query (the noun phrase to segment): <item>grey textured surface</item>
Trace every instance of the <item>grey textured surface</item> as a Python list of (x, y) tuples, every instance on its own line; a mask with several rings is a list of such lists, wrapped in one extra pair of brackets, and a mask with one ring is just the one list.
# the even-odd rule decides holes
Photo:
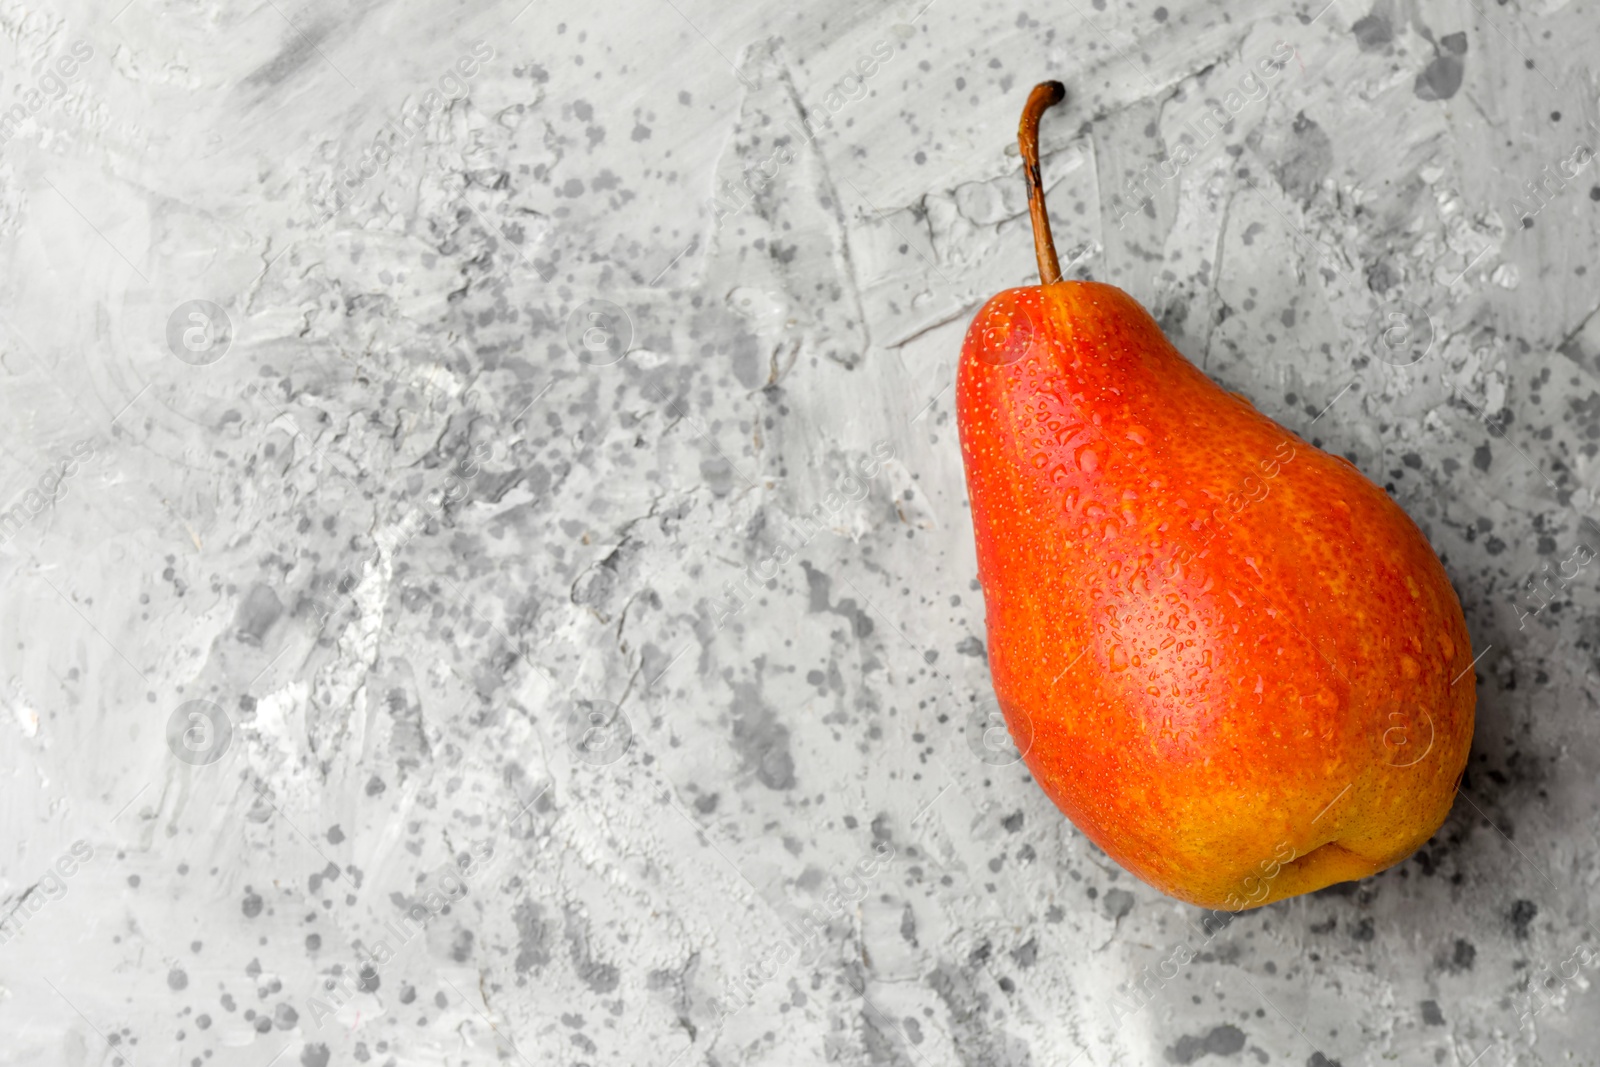
[[(0, 1062), (19, 1064), (1069, 1064), (1600, 1064), (1596, 892), (1600, 871), (1600, 587), (1593, 559), (1600, 434), (1597, 5), (1590, 3), (1024, 4), (553, 4), (61, 2), (0, 5), (6, 59), (0, 167), (5, 847), (0, 858)], [(1061, 817), (984, 730), (992, 707), (950, 385), (965, 323), (992, 292), (1034, 279), (1013, 130), (1028, 85), (1046, 76), (1069, 85), (1042, 134), (1058, 240), (1075, 273), (1126, 287), (1211, 376), (1392, 489), (1445, 559), (1475, 637), (1480, 726), (1463, 798), (1426, 850), (1382, 876), (1248, 913), (1220, 931), (1118, 870)]]

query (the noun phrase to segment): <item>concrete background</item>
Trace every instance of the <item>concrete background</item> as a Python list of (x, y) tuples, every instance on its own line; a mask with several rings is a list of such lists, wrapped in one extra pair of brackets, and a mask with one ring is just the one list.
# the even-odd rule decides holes
[[(0, 841), (0, 1061), (9, 1064), (1146, 1064), (1597, 1064), (1600, 597), (1595, 457), (1600, 441), (1597, 5), (1579, 2), (954, 3), (479, 2), (0, 3), (0, 343), (4, 837)], [(1220, 932), (1117, 869), (1062, 818), (986, 728), (992, 705), (950, 383), (965, 323), (991, 293), (1035, 278), (1013, 131), (1028, 86), (1048, 76), (1070, 89), (1043, 127), (1051, 206), (1068, 271), (1126, 287), (1209, 375), (1390, 488), (1445, 558), (1479, 652), (1479, 736), (1456, 811), (1424, 852), (1378, 877), (1248, 913)], [(1165, 160), (1215, 103), (1232, 118), (1181, 166)]]

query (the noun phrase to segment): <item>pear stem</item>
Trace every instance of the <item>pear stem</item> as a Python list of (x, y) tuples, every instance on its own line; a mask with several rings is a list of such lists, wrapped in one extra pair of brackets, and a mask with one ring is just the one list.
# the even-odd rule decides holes
[(1019, 126), (1018, 141), (1022, 159), (1037, 260), (1042, 284), (1048, 285), (1061, 280), (1061, 273), (1048, 218), (1040, 169), (1038, 146), (1038, 127), (1043, 112), (1063, 100), (1067, 91), (1060, 81), (1046, 81), (1034, 86), (1023, 110)]

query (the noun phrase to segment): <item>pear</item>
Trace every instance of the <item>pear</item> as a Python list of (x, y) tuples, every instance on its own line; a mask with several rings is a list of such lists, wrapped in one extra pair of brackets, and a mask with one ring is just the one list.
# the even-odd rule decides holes
[(958, 374), (958, 415), (995, 693), (1032, 776), (1072, 822), (1122, 867), (1166, 894), (1200, 906), (1237, 911), (1376, 873), (1412, 855), (1446, 819), (1466, 763), (1474, 722), (1473, 652), (1459, 603), (1438, 557), (1405, 511), (1346, 460), (1321, 451), (1214, 383), (1177, 351), (1143, 307), (1113, 285), (1061, 280), (1040, 181), (1036, 133), (1041, 114), (1065, 95), (1059, 82), (1034, 88), (1018, 131), (1042, 284), (1002, 291), (979, 311), (965, 339)]

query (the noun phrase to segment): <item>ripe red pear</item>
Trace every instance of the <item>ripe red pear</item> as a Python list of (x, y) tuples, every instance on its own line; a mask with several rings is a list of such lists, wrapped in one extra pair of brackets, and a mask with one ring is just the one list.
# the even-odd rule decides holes
[(1437, 555), (1405, 512), (1346, 460), (1325, 453), (1216, 385), (1180, 354), (1138, 302), (1111, 285), (1060, 280), (1039, 178), (1036, 125), (1065, 92), (1057, 82), (1034, 88), (1019, 130), (1042, 284), (1000, 292), (981, 309), (965, 339), (958, 376), (958, 416), (986, 613), (994, 691), (1033, 776), (1063, 813), (1124, 868), (1171, 896), (1202, 906), (1238, 910), (1373, 874), (1412, 855), (1444, 821), (1465, 766), (1474, 722), (1473, 651), (1458, 601)]

